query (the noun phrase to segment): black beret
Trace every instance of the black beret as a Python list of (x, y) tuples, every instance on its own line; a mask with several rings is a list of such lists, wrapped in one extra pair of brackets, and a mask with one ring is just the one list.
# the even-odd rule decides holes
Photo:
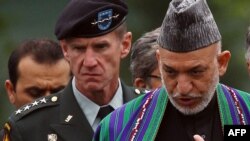
[(203, 48), (208, 46), (220, 40), (221, 40), (221, 36), (215, 21), (211, 12), (207, 4), (206, 0), (172, 0), (169, 5), (167, 12), (161, 27), (161, 31), (157, 41), (160, 46), (171, 51), (178, 52), (186, 52), (195, 50)]
[(125, 0), (71, 0), (66, 6), (63, 10), (56, 23), (55, 28), (55, 34), (58, 40), (69, 38), (80, 37), (94, 37), (103, 35), (108, 33), (112, 31), (121, 25), (125, 20), (126, 16), (128, 12), (128, 8), (124, 1)]

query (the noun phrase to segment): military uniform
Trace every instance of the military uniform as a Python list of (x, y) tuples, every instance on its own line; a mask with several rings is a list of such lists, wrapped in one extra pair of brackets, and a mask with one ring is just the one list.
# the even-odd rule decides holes
[[(69, 84), (63, 92), (46, 97), (41, 98), (19, 109), (10, 117), (8, 122), (5, 125), (5, 141), (9, 139), (12, 141), (43, 141), (47, 140), (52, 141), (60, 140), (67, 141), (87, 141), (92, 140), (93, 130), (86, 117), (83, 113), (73, 93), (72, 84)], [(124, 23), (128, 10), (127, 6), (123, 0), (117, 0), (113, 1), (105, 0), (93, 0), (89, 1), (85, 0), (71, 0), (65, 7), (55, 25), (55, 34), (58, 40), (65, 40), (75, 38), (89, 38), (101, 36), (110, 33)], [(123, 104), (134, 98), (142, 92), (137, 89), (130, 88), (121, 83), (123, 94)]]
[[(93, 130), (79, 106), (74, 96), (71, 83), (65, 89), (65, 90), (59, 93), (45, 97), (40, 98), (36, 100), (32, 103), (26, 105), (22, 107), (13, 113), (10, 117), (5, 127), (9, 125), (9, 129), (5, 129), (5, 135), (9, 135), (11, 141), (46, 141), (44, 140), (53, 141), (84, 141), (91, 140), (93, 135)], [(124, 103), (127, 102), (141, 94), (145, 92), (128, 86), (121, 82), (122, 86)]]

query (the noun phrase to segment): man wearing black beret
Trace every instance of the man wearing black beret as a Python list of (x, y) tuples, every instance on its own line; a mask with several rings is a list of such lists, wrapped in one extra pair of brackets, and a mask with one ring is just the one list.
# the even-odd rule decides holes
[(52, 141), (61, 140), (66, 141), (87, 141), (91, 140), (94, 132), (101, 119), (107, 115), (108, 113), (134, 98), (141, 93), (138, 89), (131, 88), (125, 85), (119, 78), (120, 60), (128, 55), (131, 47), (132, 33), (127, 31), (126, 24), (126, 16), (128, 11), (127, 6), (122, 0), (71, 0), (62, 12), (55, 26), (55, 33), (61, 45), (65, 57), (70, 64), (71, 70), (74, 76), (64, 91), (50, 96), (41, 98), (19, 109), (13, 114), (5, 125), (5, 129), (4, 140), (25, 141), (43, 141), (47, 140)]

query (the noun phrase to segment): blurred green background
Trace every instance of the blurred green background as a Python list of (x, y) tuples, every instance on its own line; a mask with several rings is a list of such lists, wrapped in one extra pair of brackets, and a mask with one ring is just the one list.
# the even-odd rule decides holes
[[(7, 118), (15, 109), (9, 104), (4, 87), (4, 81), (8, 78), (7, 71), (7, 61), (11, 51), (23, 40), (33, 38), (38, 38), (47, 37), (57, 40), (53, 34), (55, 22), (60, 12), (68, 0), (0, 0), (0, 67), (1, 65), (0, 74), (0, 126), (2, 126)], [(245, 36), (248, 25), (250, 25), (250, 0), (208, 0), (209, 5), (221, 32), (223, 39), (222, 41), (223, 49), (231, 50), (232, 56), (227, 73), (221, 79), (222, 82), (239, 89), (250, 92), (250, 88), (249, 77), (247, 73), (246, 63), (244, 58), (245, 46)], [(160, 26), (169, 3), (169, 0), (160, 0), (156, 1), (150, 0), (127, 0), (129, 8), (128, 23), (129, 28), (133, 33), (133, 42), (144, 33)], [(121, 74), (121, 78), (127, 83), (131, 85), (131, 82), (129, 68), (129, 57), (122, 62)]]

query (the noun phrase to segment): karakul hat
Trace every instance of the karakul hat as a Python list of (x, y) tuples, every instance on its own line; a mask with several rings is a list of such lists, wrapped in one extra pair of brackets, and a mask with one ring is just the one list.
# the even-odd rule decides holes
[(177, 52), (186, 52), (195, 50), (206, 47), (220, 40), (221, 40), (221, 36), (212, 14), (205, 0), (172, 0), (169, 5), (168, 9), (161, 27), (161, 32), (159, 36), (157, 41), (160, 46), (170, 51)]

